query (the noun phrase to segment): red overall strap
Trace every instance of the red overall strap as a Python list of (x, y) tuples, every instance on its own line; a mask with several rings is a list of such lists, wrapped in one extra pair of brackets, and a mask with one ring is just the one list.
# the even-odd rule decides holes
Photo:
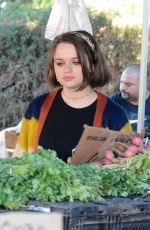
[(107, 97), (103, 94), (99, 92), (95, 92), (97, 93), (97, 101), (96, 112), (94, 118), (93, 126), (96, 127), (100, 127), (98, 128), (102, 127), (102, 122), (103, 114), (105, 107), (105, 106), (107, 102)]
[(49, 111), (55, 98), (57, 94), (60, 89), (57, 89), (59, 90), (50, 93), (45, 100), (41, 108), (38, 127), (36, 138), (35, 140), (34, 151), (37, 152), (38, 150), (38, 146), (40, 135), (44, 125), (46, 119)]

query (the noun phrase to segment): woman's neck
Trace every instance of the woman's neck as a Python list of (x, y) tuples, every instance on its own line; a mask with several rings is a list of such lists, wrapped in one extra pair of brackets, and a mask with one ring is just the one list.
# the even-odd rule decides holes
[(82, 90), (75, 90), (63, 88), (61, 94), (64, 101), (69, 105), (75, 108), (81, 108), (89, 106), (91, 104), (96, 100), (97, 96), (94, 90), (90, 87), (87, 87)]
[(93, 89), (89, 87), (82, 90), (79, 90), (65, 89), (62, 90), (62, 95), (68, 99), (73, 100), (78, 100), (82, 99), (86, 97), (89, 97), (93, 90), (91, 90)]

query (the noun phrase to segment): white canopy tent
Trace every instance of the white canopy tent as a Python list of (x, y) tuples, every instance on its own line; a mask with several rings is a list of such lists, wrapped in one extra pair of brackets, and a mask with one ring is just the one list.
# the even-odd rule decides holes
[(138, 117), (138, 121), (137, 132), (142, 132), (144, 128), (144, 124), (145, 106), (145, 97), (146, 93), (147, 75), (147, 68), (148, 50), (148, 43), (149, 25), (149, 20), (150, 4), (150, 0), (143, 0), (143, 23), (142, 32), (141, 51), (141, 59), (140, 66), (141, 64), (140, 73), (140, 83), (139, 94), (139, 98)]

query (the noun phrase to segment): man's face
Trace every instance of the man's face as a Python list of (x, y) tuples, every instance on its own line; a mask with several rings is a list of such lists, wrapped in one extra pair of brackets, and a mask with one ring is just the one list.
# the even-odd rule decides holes
[(133, 104), (138, 104), (139, 90), (139, 81), (137, 77), (135, 75), (131, 74), (130, 74), (123, 72), (120, 80), (120, 90), (122, 97), (123, 98)]

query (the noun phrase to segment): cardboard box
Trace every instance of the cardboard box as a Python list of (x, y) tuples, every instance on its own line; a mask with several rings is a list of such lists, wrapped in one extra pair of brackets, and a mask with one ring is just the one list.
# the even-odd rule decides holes
[(18, 134), (14, 131), (5, 131), (5, 141), (6, 149), (15, 149), (16, 144), (18, 139)]

